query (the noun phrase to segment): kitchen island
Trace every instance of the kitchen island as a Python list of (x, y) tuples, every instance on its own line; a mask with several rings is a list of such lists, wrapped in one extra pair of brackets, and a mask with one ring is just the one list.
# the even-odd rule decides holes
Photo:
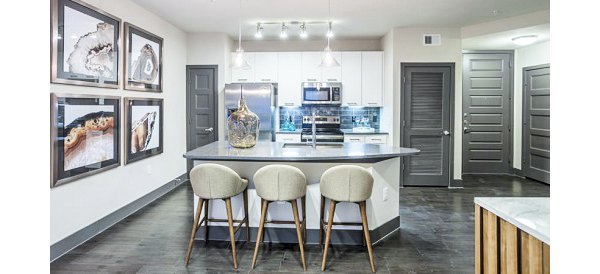
[[(328, 168), (342, 164), (354, 164), (368, 169), (374, 177), (374, 184), (371, 198), (367, 202), (367, 214), (372, 241), (376, 241), (400, 227), (399, 207), (400, 157), (416, 154), (420, 151), (416, 149), (355, 143), (318, 144), (315, 148), (305, 143), (258, 142), (256, 146), (246, 149), (233, 148), (225, 141), (218, 141), (187, 152), (183, 157), (193, 161), (195, 165), (209, 162), (228, 166), (250, 181), (248, 188), (251, 236), (254, 240), (260, 217), (260, 197), (257, 197), (252, 178), (255, 172), (263, 166), (276, 163), (291, 165), (300, 169), (307, 177), (306, 211), (307, 243), (317, 243), (319, 236), (319, 211), (320, 201), (319, 182), (321, 174)], [(292, 225), (272, 224), (266, 228), (265, 241), (276, 242), (296, 242), (295, 230)], [(332, 243), (362, 244), (361, 227), (337, 226), (332, 233)], [(361, 222), (357, 204), (343, 203), (336, 207), (335, 221), (344, 222)], [(292, 220), (291, 207), (288, 202), (269, 206), (268, 219), (283, 220)], [(228, 240), (228, 233), (223, 223), (209, 224), (209, 239)], [(216, 200), (210, 202), (209, 217), (223, 219), (226, 215), (224, 202)], [(232, 201), (235, 219), (242, 219), (243, 214), (241, 197), (235, 197)], [(202, 240), (204, 233), (197, 233), (197, 238)], [(236, 235), (244, 240), (245, 236), (242, 232)], [(194, 198), (194, 207), (197, 202)]]

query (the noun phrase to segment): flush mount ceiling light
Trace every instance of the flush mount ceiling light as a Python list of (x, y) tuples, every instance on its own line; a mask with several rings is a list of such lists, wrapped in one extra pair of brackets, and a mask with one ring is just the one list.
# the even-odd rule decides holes
[(537, 41), (537, 35), (523, 35), (525, 36), (521, 36), (513, 38), (512, 41), (514, 43), (517, 45), (522, 46), (529, 45)]
[[(319, 67), (326, 68), (335, 67), (339, 67), (340, 63), (336, 60), (331, 51), (330, 44), (330, 40), (331, 36), (329, 36), (329, 31), (327, 34), (327, 45), (325, 49), (324, 49), (322, 61)], [(331, 17), (330, 13), (331, 9), (331, 2), (330, 0), (328, 1), (329, 9), (328, 7), (329, 23), (329, 30), (331, 30)]]
[(232, 68), (241, 69), (250, 69), (251, 67), (247, 61), (244, 57), (244, 51), (241, 46), (241, 12), (242, 14), (241, 0), (239, 5), (240, 9), (238, 29), (238, 49), (236, 50), (236, 54), (234, 59), (231, 65)]
[(255, 34), (255, 38), (260, 39), (262, 39), (263, 35), (262, 36), (262, 31), (263, 27), (262, 29), (261, 23), (257, 23), (256, 33)]
[(300, 35), (299, 33), (300, 38), (305, 39), (309, 36), (308, 35), (306, 29), (306, 24), (303, 22), (300, 26)]
[(285, 23), (282, 23), (281, 31), (279, 37), (282, 39), (287, 39), (288, 35), (287, 30), (287, 25), (286, 27)]

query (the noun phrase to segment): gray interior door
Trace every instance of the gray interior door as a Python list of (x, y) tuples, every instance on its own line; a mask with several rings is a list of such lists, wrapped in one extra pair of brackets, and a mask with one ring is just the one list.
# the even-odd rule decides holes
[(463, 57), (463, 127), (462, 167), (463, 173), (511, 173), (512, 142), (511, 123), (511, 100), (512, 82), (511, 53), (465, 53)]
[(524, 68), (523, 73), (523, 132), (523, 171), (525, 176), (550, 184), (550, 69), (549, 65), (543, 65), (534, 67)]
[(403, 70), (403, 110), (403, 137), (402, 146), (416, 148), (422, 151), (418, 155), (405, 157), (403, 164), (403, 186), (448, 186), (450, 178), (450, 154), (451, 138), (450, 134), (451, 126), (450, 96), (452, 80), (452, 68), (448, 65), (432, 66), (416, 65), (404, 65)]
[[(217, 131), (217, 66), (187, 66), (187, 149), (188, 151), (218, 140)], [(188, 161), (188, 171), (192, 168), (192, 163)]]

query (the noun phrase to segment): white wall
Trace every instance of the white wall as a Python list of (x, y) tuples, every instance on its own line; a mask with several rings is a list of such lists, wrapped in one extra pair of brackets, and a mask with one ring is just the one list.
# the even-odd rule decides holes
[[(402, 110), (402, 102), (400, 102), (401, 74), (401, 63), (406, 62), (447, 62), (455, 64), (454, 106), (455, 110), (454, 129), (452, 132), (454, 136), (454, 179), (461, 179), (462, 175), (462, 136), (460, 127), (462, 106), (462, 60), (461, 31), (457, 28), (395, 28), (393, 31), (393, 91), (394, 97), (393, 101), (394, 117), (393, 127), (394, 145), (399, 145), (399, 138), (401, 131), (400, 115)], [(442, 38), (442, 46), (422, 46), (422, 34), (441, 34)], [(392, 34), (388, 33), (384, 39), (386, 42)]]
[(514, 143), (513, 166), (518, 169), (521, 169), (522, 155), (522, 104), (523, 94), (522, 90), (523, 84), (523, 68), (537, 65), (548, 64), (550, 63), (550, 41), (542, 43), (536, 44), (520, 48), (515, 50), (514, 59), (515, 59), (514, 76)]
[(399, 138), (395, 131), (395, 127), (399, 122), (399, 116), (393, 114), (398, 112), (394, 110), (395, 103), (399, 98), (399, 93), (394, 93), (394, 31), (390, 30), (381, 40), (382, 49), (384, 52), (384, 82), (383, 107), (381, 117), (380, 130), (389, 132), (388, 139), (388, 144), (398, 146), (399, 143), (397, 139)]
[[(137, 162), (123, 166), (50, 189), (50, 212), (51, 216), (50, 243), (53, 244), (152, 191), (186, 172), (186, 165), (182, 155), (186, 149), (185, 129), (185, 98), (185, 80), (186, 40), (185, 33), (157, 16), (128, 0), (114, 1), (86, 0), (84, 1), (118, 17), (124, 22), (130, 22), (159, 36), (164, 39), (163, 60), (163, 93), (151, 93), (128, 91), (121, 89), (110, 89), (50, 84), (50, 92), (103, 95), (114, 95), (124, 97), (141, 97), (164, 98), (164, 150), (162, 154)], [(119, 73), (123, 68), (123, 48), (120, 44)], [(119, 81), (123, 81), (121, 73)], [(148, 167), (152, 173), (147, 173)]]
[(235, 49), (233, 43), (232, 39), (224, 33), (189, 33), (187, 36), (187, 56), (186, 65), (217, 65), (218, 67), (218, 109), (218, 132), (219, 140), (224, 140), (224, 91), (225, 83), (230, 82), (230, 67), (231, 52)]

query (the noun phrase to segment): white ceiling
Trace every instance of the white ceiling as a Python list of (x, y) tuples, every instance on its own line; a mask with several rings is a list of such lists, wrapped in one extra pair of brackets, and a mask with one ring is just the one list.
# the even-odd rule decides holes
[(541, 25), (517, 29), (469, 38), (463, 39), (462, 44), (463, 49), (468, 50), (496, 50), (507, 49), (505, 50), (516, 49), (522, 47), (517, 45), (512, 42), (513, 38), (525, 35), (536, 35), (538, 39), (534, 44), (544, 42), (550, 40), (550, 23)]
[[(331, 0), (331, 17), (336, 37), (349, 38), (378, 38), (394, 27), (460, 27), (548, 9), (550, 5), (549, 0)], [(235, 0), (132, 0), (187, 32), (224, 32), (233, 38), (237, 37), (240, 1)], [(241, 13), (242, 19), (242, 30), (244, 39), (253, 39), (257, 22), (288, 21), (328, 21), (327, 0), (243, 0)], [(269, 25), (264, 29), (265, 39), (276, 39), (281, 26)], [(323, 35), (326, 31), (326, 25), (314, 26), (308, 25), (308, 35)], [(290, 27), (292, 38), (298, 27)], [(495, 15), (494, 10), (498, 11)]]

